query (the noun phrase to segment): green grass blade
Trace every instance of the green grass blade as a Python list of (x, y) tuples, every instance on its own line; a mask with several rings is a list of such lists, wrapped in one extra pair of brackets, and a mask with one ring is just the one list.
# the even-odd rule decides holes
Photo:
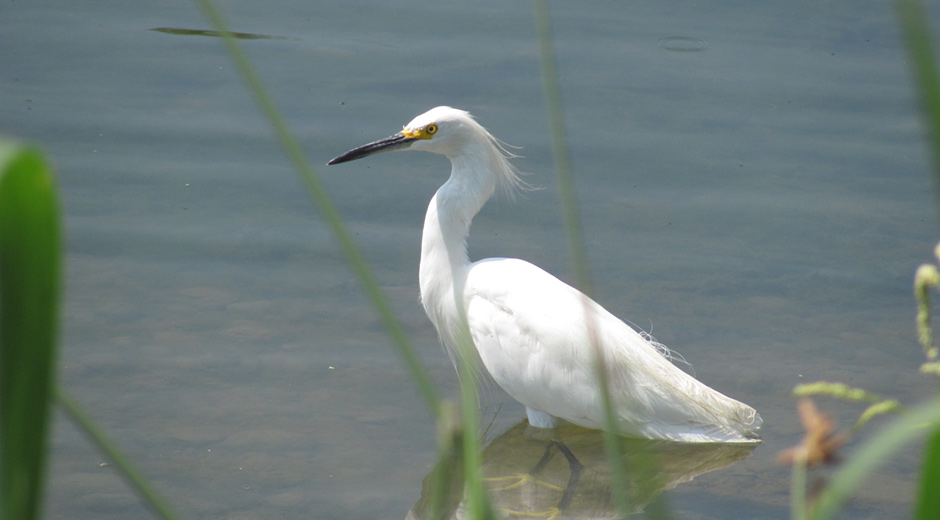
[[(314, 169), (310, 166), (254, 70), (227, 28), (222, 16), (211, 0), (198, 0), (199, 5), (216, 30), (223, 35), (226, 49), (274, 130), (280, 142), (305, 184), (309, 194), (329, 227), (385, 325), (389, 335), (398, 348), (433, 415), (437, 417), (439, 429), (446, 428), (446, 421), (440, 412), (441, 406), (430, 377), (420, 364), (403, 330), (369, 268), (346, 228)], [(462, 404), (462, 432), (458, 436), (461, 442), (461, 464), (466, 482), (469, 512), (472, 518), (494, 518), (493, 510), (483, 487), (480, 472), (480, 443), (478, 423), (478, 403), (471, 361), (475, 356), (462, 355), (458, 367), (460, 373)], [(437, 499), (432, 499), (430, 509), (435, 515), (445, 509)], [(436, 471), (444, 471), (443, 467)]]
[[(898, 0), (897, 4), (901, 29), (906, 41), (909, 60), (913, 69), (922, 109), (928, 129), (928, 139), (932, 155), (936, 192), (940, 198), (940, 77), (928, 23), (929, 17), (921, 0)], [(936, 518), (940, 509), (940, 461), (940, 429), (928, 437), (920, 479), (920, 486), (915, 517), (919, 519)], [(929, 284), (918, 283), (918, 324), (928, 361), (932, 361), (938, 352), (932, 342), (929, 325), (930, 309), (927, 288)], [(917, 282), (930, 279), (936, 286), (936, 269), (932, 266), (926, 266), (928, 272), (924, 272), (924, 267), (918, 270)]]
[(794, 460), (791, 476), (791, 500), (790, 504), (791, 510), (791, 520), (804, 520), (806, 512), (806, 482), (807, 470), (805, 461), (799, 460)]
[[(559, 185), (565, 228), (577, 286), (588, 297), (593, 293), (576, 194), (569, 156), (556, 67), (550, 12), (546, 0), (534, 0), (534, 10), (543, 85), (549, 119), (554, 163)], [(590, 342), (595, 348), (596, 375), (602, 398), (602, 405), (605, 418), (604, 438), (611, 473), (612, 489), (615, 503), (622, 516), (627, 516), (630, 510), (629, 500), (624, 490), (628, 488), (626, 471), (622, 464), (623, 454), (619, 439), (615, 412), (609, 385), (608, 375), (592, 324), (594, 320), (585, 301), (586, 320)]]
[(60, 258), (60, 223), (55, 181), (49, 166), (36, 148), (0, 141), (0, 517), (21, 520), (39, 519), (43, 491), (51, 393), (54, 385), (59, 296)]
[(936, 519), (940, 513), (940, 475), (940, 429), (930, 434), (925, 451), (925, 455), (921, 472), (915, 518), (919, 520)]
[(940, 195), (940, 78), (936, 65), (936, 58), (930, 36), (930, 29), (927, 24), (929, 19), (923, 4), (920, 0), (898, 0), (897, 4), (901, 28), (905, 38), (909, 60), (912, 67), (925, 121), (928, 128), (928, 137), (933, 160), (936, 192)]
[(180, 520), (180, 518), (160, 496), (149, 483), (121, 453), (89, 416), (70, 398), (63, 392), (59, 390), (56, 395), (57, 400), (62, 409), (73, 421), (113, 463), (119, 474), (153, 512), (165, 520)]
[(337, 241), (350, 266), (380, 317), (425, 400), (432, 416), (436, 415), (440, 406), (430, 374), (422, 367), (400, 323), (394, 314), (375, 277), (346, 227), (316, 172), (306, 159), (300, 147), (254, 69), (226, 24), (222, 15), (212, 0), (196, 0), (199, 6), (216, 31), (221, 34), (226, 50), (274, 131), (279, 142), (303, 181), (308, 193)]
[[(843, 504), (854, 495), (855, 491), (864, 479), (873, 472), (902, 446), (927, 432), (934, 436), (940, 426), (940, 398), (934, 398), (927, 402), (911, 409), (891, 422), (880, 432), (862, 445), (854, 455), (831, 478), (830, 485), (821, 492), (807, 518), (811, 520), (820, 520), (832, 518)], [(931, 518), (935, 517), (937, 510), (933, 509)], [(931, 492), (936, 494), (936, 488), (932, 488)]]
[[(458, 349), (458, 367), (461, 398), (462, 426), (462, 457), (467, 504), (468, 518), (478, 520), (496, 518), (491, 502), (483, 484), (481, 434), (479, 424), (479, 404), (474, 363), (477, 363), (477, 355), (468, 328), (464, 325), (457, 337)], [(463, 315), (462, 306), (459, 306)]]
[(578, 288), (589, 296), (593, 294), (582, 230), (580, 213), (576, 198), (576, 191), (571, 170), (560, 91), (559, 90), (550, 13), (546, 0), (536, 0), (534, 5), (541, 71), (551, 134), (551, 146), (556, 174), (558, 180), (565, 228)]
[(459, 414), (452, 402), (444, 401), (437, 420), (438, 450), (438, 460), (434, 468), (424, 482), (425, 488), (422, 493), (422, 498), (416, 506), (416, 518), (426, 520), (447, 520), (456, 516), (465, 487), (463, 456), (463, 439), (464, 431)]

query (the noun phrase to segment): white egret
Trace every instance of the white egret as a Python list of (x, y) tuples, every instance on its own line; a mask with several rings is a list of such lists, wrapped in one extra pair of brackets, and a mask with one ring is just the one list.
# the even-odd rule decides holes
[(551, 429), (559, 418), (587, 428), (603, 429), (602, 401), (594, 367), (595, 356), (588, 324), (594, 327), (594, 336), (605, 363), (620, 432), (634, 436), (690, 442), (756, 442), (762, 419), (752, 407), (717, 392), (673, 365), (649, 340), (577, 290), (532, 264), (519, 259), (493, 258), (470, 262), (465, 244), (473, 218), (498, 187), (516, 188), (521, 182), (506, 153), (497, 140), (465, 111), (441, 106), (418, 116), (393, 136), (361, 146), (331, 160), (328, 164), (336, 164), (391, 150), (421, 150), (445, 155), (452, 163), (450, 178), (437, 190), (428, 207), (423, 230), (419, 275), (421, 301), (444, 346), (455, 356), (458, 332), (465, 311), (468, 330), (483, 366), (497, 384), (525, 407), (531, 425)]

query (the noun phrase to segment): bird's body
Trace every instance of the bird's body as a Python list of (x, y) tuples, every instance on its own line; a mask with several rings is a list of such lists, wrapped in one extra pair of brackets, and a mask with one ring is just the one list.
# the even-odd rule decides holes
[(465, 246), (472, 219), (500, 185), (511, 188), (520, 182), (498, 142), (466, 112), (448, 107), (438, 107), (412, 120), (399, 135), (355, 149), (333, 160), (332, 165), (386, 150), (406, 147), (443, 154), (452, 161), (451, 175), (430, 201), (424, 224), (419, 275), (422, 304), (445, 345), (454, 356), (460, 329), (465, 323), (483, 366), (497, 384), (526, 407), (530, 424), (541, 427), (554, 427), (558, 418), (589, 428), (603, 428), (604, 422), (601, 394), (596, 376), (595, 345), (602, 355), (620, 432), (641, 437), (691, 442), (754, 442), (762, 420), (753, 408), (713, 390), (673, 365), (650, 341), (576, 289), (530, 263), (518, 259), (490, 258), (471, 263)]

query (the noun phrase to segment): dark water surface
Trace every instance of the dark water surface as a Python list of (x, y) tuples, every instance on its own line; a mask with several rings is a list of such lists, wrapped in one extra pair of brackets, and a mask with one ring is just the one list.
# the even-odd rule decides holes
[[(210, 29), (193, 4), (184, 0), (155, 3), (4, 1), (0, 14), (0, 132), (44, 144), (61, 175), (68, 251), (61, 380), (187, 519), (402, 518), (417, 499), (435, 453), (434, 427), (373, 312), (216, 38), (150, 28)], [(765, 420), (764, 444), (748, 459), (680, 485), (666, 495), (678, 519), (788, 518), (789, 474), (775, 463), (776, 452), (797, 443), (801, 429), (789, 390), (801, 381), (836, 380), (912, 403), (933, 391), (933, 380), (915, 373), (921, 357), (913, 332), (912, 276), (917, 264), (930, 260), (938, 226), (922, 135), (891, 4), (849, 2), (679, 2), (553, 4), (557, 53), (571, 149), (598, 300), (685, 355), (706, 383), (759, 409)], [(468, 109), (496, 136), (520, 148), (517, 164), (541, 190), (489, 204), (477, 220), (470, 240), (471, 256), (518, 256), (570, 280), (541, 89), (530, 3), (232, 1), (221, 4), (236, 31), (279, 38), (242, 41), (316, 166), (356, 145), (392, 134), (415, 115), (441, 103)], [(426, 202), (446, 176), (447, 160), (429, 155), (391, 154), (319, 171), (445, 396), (455, 395), (454, 373), (416, 299), (420, 227)], [(148, 514), (74, 427), (57, 417), (47, 517), (55, 519), (130, 519)], [(903, 518), (908, 513), (920, 454), (911, 448), (870, 478), (845, 518)], [(518, 422), (523, 409), (494, 389), (486, 392), (484, 422), (494, 419), (491, 438)], [(847, 427), (862, 409), (822, 400), (820, 404)]]

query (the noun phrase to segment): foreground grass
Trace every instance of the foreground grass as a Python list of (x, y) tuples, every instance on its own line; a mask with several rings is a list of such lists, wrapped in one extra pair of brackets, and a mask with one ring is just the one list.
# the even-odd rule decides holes
[(60, 260), (60, 222), (55, 179), (48, 163), (38, 149), (17, 142), (0, 141), (0, 518), (30, 520), (39, 518), (44, 486), (44, 476), (49, 430), (51, 397), (55, 382), (56, 340), (58, 327)]

